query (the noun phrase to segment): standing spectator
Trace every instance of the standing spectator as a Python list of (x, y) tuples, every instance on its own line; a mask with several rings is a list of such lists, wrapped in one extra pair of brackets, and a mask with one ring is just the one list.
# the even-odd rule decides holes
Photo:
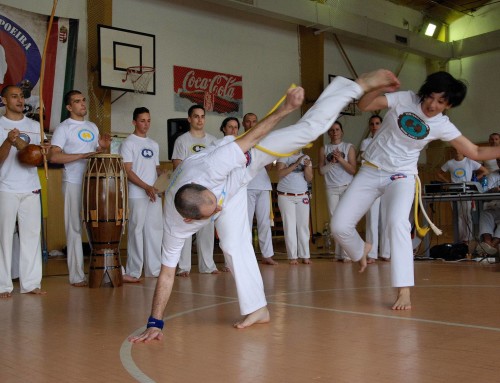
[(277, 163), (278, 174), (280, 180), (277, 186), (278, 196), (278, 205), (282, 216), (286, 249), (290, 265), (297, 265), (299, 257), (305, 265), (311, 263), (310, 258), (309, 240), (310, 236), (309, 224), (310, 204), (308, 192), (308, 183), (312, 181), (313, 175), (311, 159), (300, 152), (289, 157), (279, 159)]
[[(490, 173), (499, 169), (497, 162), (497, 159), (493, 159), (489, 160), (486, 160), (482, 162), (485, 167)], [(500, 134), (498, 133), (491, 133), (488, 140), (489, 146), (493, 147), (500, 146)]]
[[(205, 111), (202, 105), (192, 105), (188, 111), (188, 121), (190, 125), (189, 131), (178, 137), (175, 142), (172, 158), (173, 166), (174, 171), (186, 158), (197, 153), (211, 145), (217, 138), (205, 132)], [(196, 234), (196, 240), (198, 259), (198, 265), (200, 273), (207, 273), (216, 274), (219, 272), (213, 259), (214, 241), (214, 222), (202, 227)], [(183, 247), (180, 260), (179, 261), (177, 275), (185, 277), (189, 276), (191, 268), (191, 258), (192, 242), (191, 238), (187, 238)]]
[(158, 277), (161, 266), (162, 218), (162, 204), (161, 199), (158, 195), (158, 190), (153, 186), (161, 170), (159, 160), (159, 144), (147, 136), (151, 122), (149, 110), (144, 107), (134, 109), (133, 118), (134, 132), (122, 143), (120, 150), (128, 180), (129, 216), (127, 244), (127, 259), (126, 270), (123, 276), (123, 282), (139, 282), (144, 265), (144, 277)]
[[(446, 173), (450, 173), (452, 183), (459, 183), (471, 181), (473, 171), (475, 171), (478, 178), (479, 179), (488, 174), (488, 170), (478, 162), (472, 160), (466, 157), (453, 147), (452, 152), (453, 158), (446, 162), (437, 173), (436, 175), (439, 180), (445, 182), (449, 182), (449, 180)], [(471, 215), (472, 201), (458, 201), (457, 205), (459, 240), (467, 245), (473, 233), (472, 213)]]
[(13, 237), (17, 218), (20, 242), (19, 253), (19, 270), (20, 292), (40, 295), (47, 293), (41, 289), (42, 269), (41, 238), (41, 202), (39, 197), (41, 186), (36, 167), (21, 164), (17, 157), (18, 150), (13, 146), (18, 138), (32, 144), (40, 144), (40, 128), (38, 123), (24, 116), (24, 96), (22, 91), (18, 86), (8, 85), (2, 89), (1, 95), (2, 101), (5, 106), (5, 115), (0, 118), (0, 139), (2, 143), (0, 147), (0, 210), (2, 215), (0, 221), (0, 298), (8, 298), (12, 296), (13, 286), (11, 272), (13, 252)]
[[(274, 253), (272, 241), (271, 222), (271, 193), (272, 187), (268, 172), (273, 165), (270, 164), (260, 170), (252, 181), (248, 184), (247, 189), (248, 216), (250, 221), (250, 228), (252, 228), (254, 215), (256, 216), (259, 245), (262, 256), (262, 263), (269, 265), (277, 265), (278, 263), (273, 259)], [(257, 116), (253, 113), (247, 113), (243, 118), (243, 125), (245, 132), (254, 127), (257, 123)]]
[[(351, 182), (356, 171), (356, 154), (353, 146), (349, 143), (343, 142), (343, 129), (340, 121), (335, 121), (327, 132), (331, 142), (320, 148), (319, 157), (320, 173), (325, 176), (325, 180), (330, 221), (330, 226), (333, 226), (332, 216), (343, 194)], [(336, 240), (335, 247), (335, 255), (337, 260), (350, 263), (351, 259), (342, 249)]]
[(82, 287), (87, 286), (84, 270), (82, 239), (81, 235), (82, 229), (82, 218), (80, 213), (82, 204), (82, 182), (87, 163), (87, 158), (110, 147), (111, 141), (109, 134), (99, 135), (99, 130), (95, 124), (84, 119), (87, 113), (86, 99), (80, 91), (71, 89), (64, 97), (66, 108), (70, 115), (67, 119), (57, 126), (52, 137), (49, 159), (52, 163), (64, 164), (63, 180), (62, 187), (64, 198), (64, 215), (67, 249), (67, 260), (70, 284), (76, 287)]

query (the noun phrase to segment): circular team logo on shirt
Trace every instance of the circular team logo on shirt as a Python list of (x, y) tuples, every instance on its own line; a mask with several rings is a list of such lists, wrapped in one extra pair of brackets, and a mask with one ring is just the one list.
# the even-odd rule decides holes
[(93, 141), (95, 137), (94, 133), (87, 129), (83, 129), (79, 131), (78, 134), (79, 139), (85, 142), (91, 142)]
[(197, 153), (206, 148), (207, 147), (203, 144), (195, 144), (191, 147), (191, 151), (194, 153)]
[(148, 148), (143, 148), (141, 152), (142, 157), (147, 158), (152, 158), (154, 154), (152, 150)]
[(454, 173), (453, 173), (456, 178), (460, 179), (464, 179), (466, 174), (465, 169), (461, 168), (459, 168), (455, 170)]
[(398, 121), (398, 125), (401, 131), (407, 136), (414, 139), (420, 140), (424, 138), (429, 134), (430, 128), (421, 118), (414, 114), (410, 112), (405, 112), (399, 116)]
[(24, 141), (29, 144), (31, 141), (31, 140), (28, 134), (24, 133), (20, 133), (19, 135), (19, 139), (20, 138)]

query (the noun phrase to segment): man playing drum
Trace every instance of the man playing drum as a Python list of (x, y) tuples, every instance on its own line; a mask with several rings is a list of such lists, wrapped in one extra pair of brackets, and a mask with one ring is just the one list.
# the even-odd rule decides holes
[(363, 93), (383, 88), (397, 89), (400, 83), (391, 71), (381, 70), (360, 77), (356, 82), (338, 77), (329, 85), (308, 112), (294, 125), (269, 133), (278, 122), (291, 112), (300, 107), (304, 99), (304, 90), (299, 87), (291, 89), (287, 92), (285, 103), (275, 112), (258, 124), (243, 136), (236, 139), (232, 136), (225, 137), (220, 143), (186, 159), (173, 175), (166, 197), (162, 251), (162, 266), (155, 290), (152, 307), (146, 330), (142, 334), (128, 338), (132, 342), (142, 342), (162, 339), (163, 315), (172, 290), (175, 274), (175, 269), (185, 239), (201, 227), (214, 220), (227, 263), (235, 278), (241, 313), (245, 317), (233, 325), (237, 328), (245, 328), (258, 323), (267, 323), (270, 319), (261, 276), (253, 248), (247, 213), (247, 193), (246, 186), (259, 170), (276, 159), (277, 155), (296, 151), (326, 132), (341, 111), (354, 98), (359, 98)]
[(51, 148), (49, 154), (49, 161), (53, 163), (64, 164), (63, 180), (64, 210), (65, 227), (67, 248), (67, 259), (70, 283), (76, 287), (87, 286), (84, 269), (82, 242), (81, 236), (82, 226), (80, 213), (81, 209), (81, 202), (82, 182), (87, 162), (87, 158), (110, 147), (111, 139), (109, 134), (100, 135), (97, 127), (94, 123), (84, 120), (87, 113), (86, 100), (82, 93), (77, 90), (70, 90), (64, 97), (65, 106), (71, 116), (56, 127), (51, 140)]

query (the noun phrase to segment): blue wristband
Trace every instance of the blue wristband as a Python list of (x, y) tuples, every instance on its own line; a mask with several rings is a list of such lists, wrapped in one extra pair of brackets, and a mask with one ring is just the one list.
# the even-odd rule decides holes
[(163, 329), (164, 325), (164, 321), (160, 319), (157, 319), (151, 316), (148, 319), (147, 328), (154, 327), (158, 328), (161, 330)]

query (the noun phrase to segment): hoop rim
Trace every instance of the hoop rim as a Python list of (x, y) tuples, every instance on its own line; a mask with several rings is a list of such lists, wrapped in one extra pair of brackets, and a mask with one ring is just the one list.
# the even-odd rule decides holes
[(150, 66), (131, 66), (126, 68), (126, 72), (128, 73), (141, 74), (155, 72), (155, 68)]

